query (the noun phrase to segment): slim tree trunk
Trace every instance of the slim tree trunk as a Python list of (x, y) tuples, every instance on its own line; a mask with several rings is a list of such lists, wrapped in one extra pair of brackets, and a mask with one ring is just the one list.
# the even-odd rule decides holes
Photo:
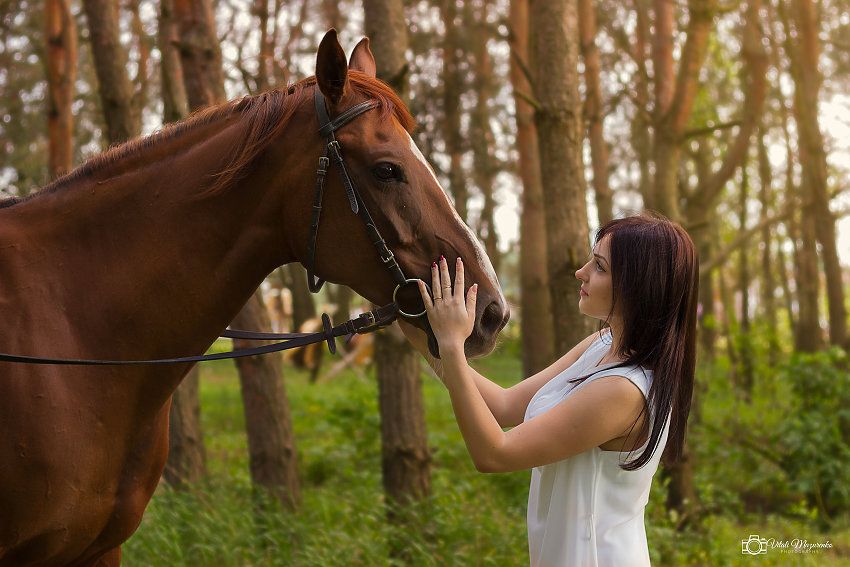
[[(770, 226), (765, 226), (762, 232), (761, 239), (764, 244), (761, 255), (760, 299), (762, 314), (767, 324), (769, 351), (769, 362), (772, 367), (777, 363), (780, 350), (777, 331), (778, 320), (776, 311), (777, 305), (775, 292), (776, 288), (776, 278), (774, 274), (772, 252), (773, 232)], [(773, 196), (771, 187), (773, 178), (765, 141), (766, 133), (764, 120), (762, 120), (757, 141), (759, 177), (761, 188), (759, 194), (762, 218), (766, 217), (772, 207)]]
[(462, 163), (464, 148), (461, 126), (461, 116), (460, 99), (465, 84), (459, 68), (460, 62), (457, 52), (462, 49), (460, 39), (458, 2), (454, 0), (441, 0), (440, 5), (442, 18), (446, 31), (443, 39), (442, 52), (443, 105), (444, 117), (443, 129), (447, 153), (449, 157), (448, 188), (454, 199), (454, 203), (459, 215), (464, 221), (468, 221), (468, 201), (469, 197), (466, 176)]
[[(240, 377), (249, 448), (251, 477), (256, 484), (268, 490), (282, 503), (292, 509), (297, 508), (300, 500), (300, 487), (297, 471), (297, 456), (293, 430), (283, 378), (281, 353), (272, 353), (262, 356), (241, 358), (236, 361)], [(271, 323), (259, 288), (251, 299), (232, 322), (233, 328), (271, 330)], [(236, 339), (233, 346), (238, 349), (251, 348), (266, 343)]]
[[(286, 506), (296, 507), (301, 495), (296, 472), (297, 458), (294, 437), (283, 380), (281, 356), (267, 354), (268, 360), (240, 359), (237, 365), (243, 394), (252, 480), (258, 485), (268, 489)], [(174, 14), (178, 36), (176, 43), (180, 53), (180, 63), (189, 110), (194, 111), (204, 106), (225, 102), (224, 80), (219, 42), (216, 36), (212, 5), (209, 0), (173, 0)], [(260, 292), (254, 294), (235, 319), (234, 328), (271, 332), (271, 323)], [(186, 402), (187, 406), (196, 403), (196, 398)], [(182, 433), (176, 429), (171, 435), (177, 436)]]
[(678, 72), (674, 74), (673, 59), (674, 2), (670, 0), (655, 0), (656, 30), (654, 46), (655, 100), (653, 155), (655, 170), (654, 182), (648, 195), (644, 195), (645, 204), (675, 221), (683, 220), (680, 209), (678, 177), (683, 135), (689, 119), (698, 88), (698, 78), (706, 53), (716, 7), (716, 0), (688, 0), (688, 23), (686, 39), (679, 62)]
[(118, 3), (111, 0), (84, 0), (83, 3), (88, 23), (93, 59), (98, 82), (98, 90), (106, 126), (106, 137), (109, 144), (118, 144), (140, 134), (140, 112), (133, 106), (134, 90), (127, 72), (127, 54), (119, 39)]
[[(795, 255), (797, 292), (799, 311), (797, 330), (795, 337), (795, 349), (810, 352), (818, 350), (823, 346), (822, 333), (819, 321), (819, 272), (817, 262), (817, 246), (815, 206), (813, 199), (815, 195), (819, 166), (816, 155), (823, 151), (809, 147), (808, 135), (805, 130), (811, 130), (812, 126), (805, 105), (809, 104), (802, 67), (803, 63), (800, 47), (794, 43), (791, 36), (801, 32), (792, 29), (792, 23), (785, 3), (779, 2), (778, 12), (783, 24), (786, 38), (785, 47), (790, 59), (791, 76), (796, 80), (793, 107), (797, 124), (798, 138), (797, 142), (799, 159), (803, 172), (797, 198), (801, 204), (801, 213), (798, 226), (799, 239)], [(786, 137), (790, 137), (785, 123)], [(790, 156), (790, 138), (787, 142)], [(816, 98), (813, 104), (817, 107)], [(789, 159), (789, 169), (792, 163)]]
[(174, 0), (161, 0), (158, 31), (158, 47), (161, 54), (161, 68), (162, 94), (164, 106), (163, 117), (164, 123), (176, 122), (186, 117), (189, 112), (187, 96), (183, 76), (179, 50), (177, 46), (179, 41), (178, 28), (174, 13)]
[(173, 395), (169, 412), (169, 453), (163, 476), (167, 483), (175, 488), (180, 489), (200, 481), (205, 477), (207, 471), (205, 458), (206, 454), (200, 422), (199, 380), (199, 368), (196, 364), (185, 377)]
[(821, 248), (820, 252), (826, 281), (830, 344), (849, 348), (843, 277), (837, 251), (835, 221), (829, 207), (830, 198), (827, 183), (826, 152), (818, 114), (820, 85), (822, 81), (819, 69), (820, 52), (816, 8), (812, 0), (794, 0), (792, 4), (794, 29), (796, 33), (789, 42), (795, 44), (791, 51), (791, 68), (795, 83), (794, 102), (805, 199), (812, 204), (803, 211), (810, 211), (816, 238)]
[(512, 53), (510, 64), (510, 74), (516, 108), (517, 136), (517, 149), (519, 156), (519, 170), (522, 181), (520, 232), (521, 330), (524, 376), (530, 376), (550, 365), (556, 358), (554, 346), (554, 330), (546, 264), (546, 239), (543, 196), (536, 128), (534, 124), (534, 109), (524, 97), (531, 97), (532, 89), (527, 73), (535, 66), (530, 61), (529, 22), (529, 0), (511, 0), (509, 20), (511, 24), (510, 40)]
[[(383, 484), (388, 501), (387, 512), (389, 519), (403, 521), (406, 504), (423, 499), (430, 494), (430, 450), (428, 446), (420, 372), (421, 368), (420, 356), (406, 340), (397, 325), (376, 334), (374, 339), (375, 359), (382, 427), (382, 462)], [(406, 100), (409, 90), (406, 54), (409, 44), (402, 0), (364, 0), (365, 32), (370, 38), (378, 75)], [(404, 560), (409, 553), (401, 541), (391, 541), (391, 556)]]
[(216, 34), (214, 11), (211, 0), (173, 0), (174, 12), (179, 32), (179, 48), (184, 79), (190, 110), (194, 111), (205, 106), (221, 103), (226, 100), (221, 51)]
[(556, 351), (565, 353), (590, 332), (592, 323), (577, 310), (578, 284), (574, 274), (588, 256), (589, 242), (585, 183), (582, 164), (582, 133), (581, 102), (578, 90), (578, 27), (577, 0), (531, 0), (531, 25), (535, 43), (535, 98), (540, 106), (535, 116), (538, 138), (545, 207), (547, 242), (547, 264), (554, 322)]
[(71, 170), (73, 163), (73, 124), (72, 104), (75, 97), (75, 84), (77, 73), (77, 40), (76, 23), (71, 13), (69, 0), (45, 0), (46, 62), (48, 85), (48, 114), (47, 118), (48, 140), (48, 170), (51, 178), (55, 178)]
[(591, 153), (591, 161), (598, 221), (600, 225), (613, 218), (613, 196), (608, 181), (608, 148), (603, 135), (602, 96), (600, 82), (600, 57), (596, 42), (596, 16), (594, 3), (590, 0), (578, 0), (581, 53), (584, 63), (585, 102), (584, 110)]
[(480, 11), (473, 15), (473, 20), (479, 23), (471, 29), (474, 36), (474, 85), (477, 98), (477, 103), (471, 112), (470, 121), (471, 128), (476, 134), (471, 137), (474, 167), (473, 172), (476, 184), (484, 199), (484, 203), (478, 223), (478, 234), (484, 245), (495, 271), (499, 274), (500, 264), (500, 253), (498, 247), (498, 235), (495, 223), (495, 213), (496, 203), (493, 184), (499, 167), (493, 150), (496, 146), (495, 137), (490, 123), (491, 115), (489, 102), (493, 96), (492, 61), (489, 51), (488, 41), (491, 36), (490, 27), (484, 24), (487, 12), (493, 4), (486, 0), (479, 7)]

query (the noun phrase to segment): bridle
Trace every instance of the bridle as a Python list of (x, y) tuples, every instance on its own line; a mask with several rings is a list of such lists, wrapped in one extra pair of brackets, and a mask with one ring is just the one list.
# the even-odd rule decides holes
[(378, 103), (374, 101), (363, 102), (343, 112), (331, 121), (324, 97), (316, 84), (314, 98), (320, 128), (319, 133), (324, 141), (322, 155), (319, 159), (311, 229), (309, 237), (306, 263), (309, 289), (314, 293), (319, 292), (325, 280), (315, 276), (315, 251), (326, 175), (331, 161), (335, 164), (341, 178), (352, 212), (359, 215), (376, 250), (396, 282), (392, 297), (392, 302), (360, 315), (334, 327), (327, 314), (322, 314), (323, 330), (315, 333), (262, 333), (249, 331), (225, 330), (220, 337), (253, 340), (280, 341), (273, 344), (227, 352), (185, 357), (145, 360), (94, 360), (51, 358), (0, 353), (0, 362), (35, 364), (90, 366), (116, 366), (158, 364), (189, 363), (253, 356), (270, 353), (326, 341), (331, 354), (336, 352), (335, 338), (345, 336), (350, 339), (354, 334), (364, 334), (392, 324), (399, 315), (410, 318), (416, 318), (425, 315), (424, 305), (421, 312), (407, 313), (400, 308), (397, 295), (404, 286), (415, 284), (420, 280), (405, 277), (393, 254), (382, 237), (346, 167), (335, 132), (362, 114), (378, 107)]
[[(358, 214), (364, 224), (371, 241), (381, 259), (395, 280), (396, 286), (392, 296), (393, 302), (397, 304), (397, 294), (403, 287), (417, 283), (417, 279), (406, 278), (394, 255), (381, 235), (346, 167), (341, 151), (340, 145), (334, 134), (338, 130), (362, 114), (378, 107), (378, 103), (374, 101), (366, 101), (346, 110), (332, 120), (329, 117), (325, 98), (316, 84), (314, 92), (314, 100), (320, 128), (319, 133), (324, 141), (322, 154), (319, 159), (311, 229), (308, 244), (306, 263), (308, 285), (311, 292), (318, 293), (325, 281), (315, 276), (315, 252), (321, 211), (325, 180), (330, 162), (334, 163), (341, 179), (353, 213)], [(398, 314), (410, 318), (425, 316), (424, 304), (422, 310), (416, 313), (408, 313), (398, 307)]]

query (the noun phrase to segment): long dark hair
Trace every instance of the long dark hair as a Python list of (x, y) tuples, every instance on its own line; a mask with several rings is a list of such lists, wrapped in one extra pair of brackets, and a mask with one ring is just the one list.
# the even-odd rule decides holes
[(635, 470), (646, 464), (657, 450), (668, 414), (671, 422), (663, 460), (669, 465), (681, 459), (692, 396), (696, 354), (696, 333), (699, 269), (698, 255), (693, 241), (681, 226), (652, 212), (610, 221), (599, 228), (595, 236), (596, 243), (609, 236), (613, 301), (612, 312), (616, 309), (624, 325), (617, 355), (624, 360), (623, 365), (637, 365), (653, 371), (653, 380), (647, 396), (648, 419), (644, 420), (643, 431), (650, 430), (647, 446), (637, 458), (621, 465), (624, 470)]

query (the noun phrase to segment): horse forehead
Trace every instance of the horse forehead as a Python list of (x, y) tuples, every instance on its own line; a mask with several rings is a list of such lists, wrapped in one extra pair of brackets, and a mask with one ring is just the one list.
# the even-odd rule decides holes
[(407, 133), (411, 150), (414, 155), (425, 167), (430, 173), (435, 183), (440, 190), (449, 208), (458, 224), (464, 229), (468, 236), (477, 256), (477, 260), (490, 280), (498, 287), (497, 278), (490, 261), (481, 243), (475, 234), (457, 212), (455, 207), (451, 199), (439, 181), (433, 169), (422, 153), (409, 133)]

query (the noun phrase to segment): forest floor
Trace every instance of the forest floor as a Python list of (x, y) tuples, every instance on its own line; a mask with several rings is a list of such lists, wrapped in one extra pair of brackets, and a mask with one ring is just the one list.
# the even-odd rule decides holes
[[(124, 567), (283, 566), (522, 566), (528, 564), (525, 516), (529, 472), (488, 475), (475, 472), (456, 427), (447, 394), (437, 379), (425, 378), (423, 387), (432, 460), (432, 494), (402, 521), (386, 521), (381, 476), (380, 418), (373, 370), (366, 369), (367, 380), (347, 370), (328, 382), (310, 383), (307, 373), (287, 366), (284, 371), (298, 450), (302, 502), (298, 513), (285, 512), (251, 487), (239, 381), (232, 362), (203, 363), (201, 370), (202, 417), (209, 475), (204, 483), (179, 492), (161, 483), (136, 534), (123, 546)], [(828, 526), (803, 505), (798, 513), (752, 512), (729, 490), (720, 489), (729, 477), (719, 478), (718, 466), (701, 468), (697, 461), (697, 486), (705, 512), (696, 526), (677, 531), (675, 515), (665, 512), (665, 486), (657, 473), (645, 521), (653, 565), (750, 566), (850, 566), (850, 520), (833, 519)], [(476, 364), (482, 372), (503, 385), (513, 384), (522, 373), (517, 349), (509, 343)], [(794, 539), (830, 547), (794, 551)], [(731, 468), (724, 473), (733, 477), (741, 472)], [(749, 542), (754, 534), (763, 543)], [(703, 450), (697, 457), (709, 459)]]

